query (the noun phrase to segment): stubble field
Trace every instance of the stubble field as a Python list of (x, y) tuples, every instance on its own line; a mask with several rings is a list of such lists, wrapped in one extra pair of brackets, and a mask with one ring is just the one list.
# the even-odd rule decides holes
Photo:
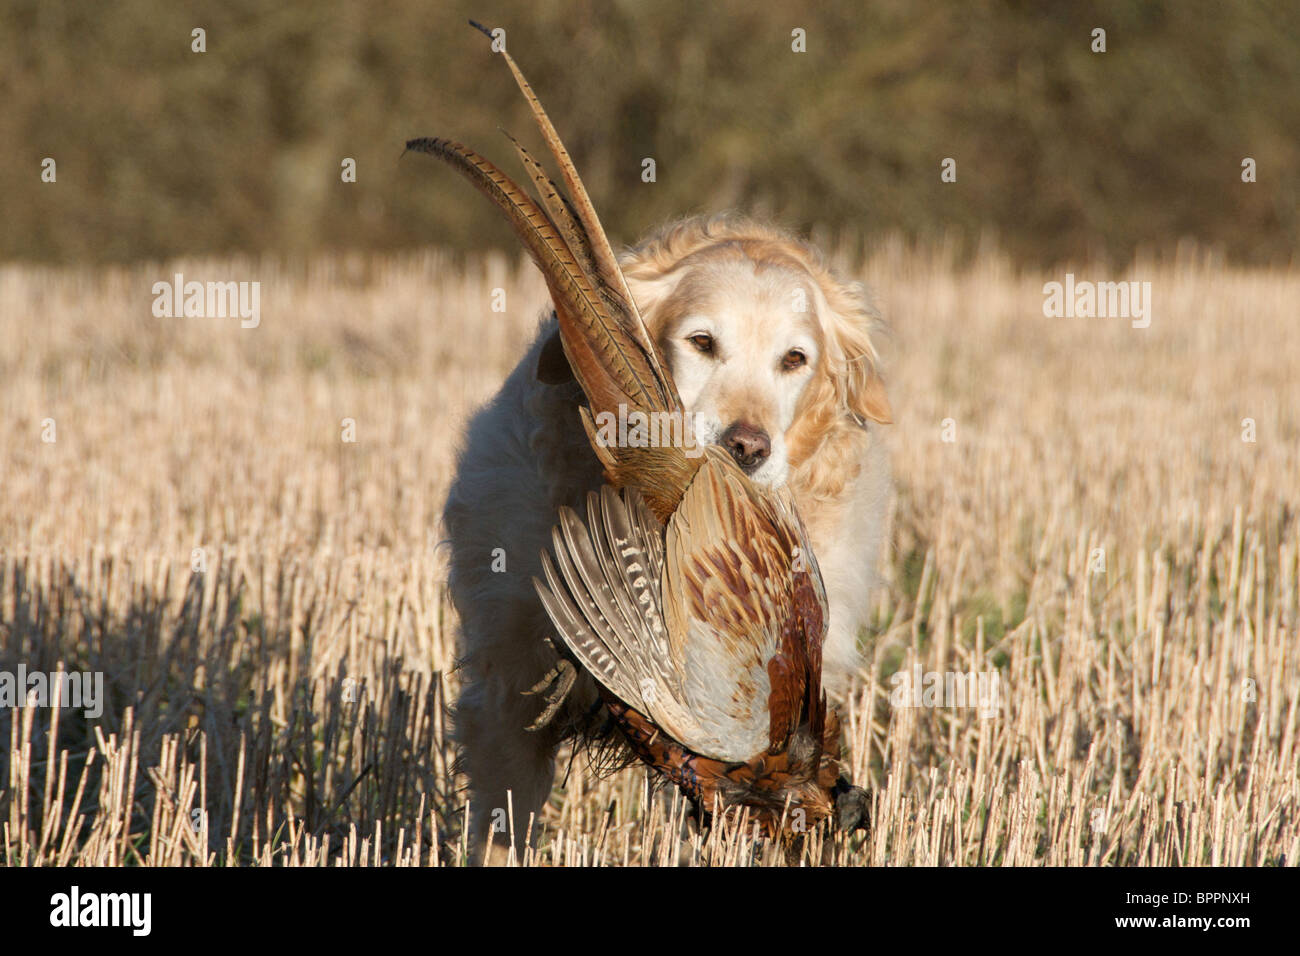
[[(518, 261), (427, 253), (402, 257), (342, 256), (295, 264), (227, 259), (88, 271), (0, 266), (0, 672), (102, 672), (102, 716), (45, 707), (0, 708), (0, 860), (10, 864), (179, 865), (465, 865), (464, 798), (454, 767), (447, 708), (456, 698), (455, 618), (447, 600), (438, 521), (465, 416), (495, 390), (530, 338), (546, 293), (537, 274)], [(1125, 318), (1044, 318), (1042, 284), (1064, 276), (1019, 272), (992, 250), (960, 264), (946, 250), (885, 242), (864, 262), (841, 264), (874, 287), (893, 333), (883, 346), (896, 423), (887, 429), (898, 493), (860, 691), (844, 714), (853, 778), (874, 791), (874, 830), (865, 838), (811, 836), (801, 860), (849, 865), (1294, 865), (1300, 854), (1300, 273), (1233, 271), (1192, 250), (1118, 274), (1079, 264), (1076, 277), (1151, 281), (1152, 325), (1135, 330)], [(671, 791), (652, 789), (640, 767), (598, 778), (581, 755), (562, 762), (537, 849), (519, 854), (527, 865), (783, 865), (782, 848), (755, 842), (739, 823), (698, 834)], [(261, 320), (153, 317), (151, 286), (180, 272), (188, 279), (261, 281)], [(997, 714), (956, 706), (898, 706), (892, 675), (1000, 672)], [(492, 312), (494, 288), (505, 289), (507, 312)]]

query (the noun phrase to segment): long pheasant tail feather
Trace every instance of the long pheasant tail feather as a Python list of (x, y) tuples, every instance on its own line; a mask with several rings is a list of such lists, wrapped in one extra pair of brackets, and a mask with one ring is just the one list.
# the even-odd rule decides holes
[(600, 281), (575, 258), (553, 221), (523, 189), (487, 159), (459, 143), (439, 138), (420, 138), (407, 141), (406, 149), (432, 155), (450, 164), (504, 212), (512, 228), (542, 272), (565, 332), (565, 348), (576, 377), (596, 411), (615, 411), (622, 405), (649, 410), (665, 410), (665, 382), (647, 367), (639, 343), (629, 341), (621, 322), (610, 313), (606, 299), (599, 290)]
[[(671, 384), (671, 376), (661, 365), (654, 347), (649, 344), (648, 334), (642, 334), (644, 326), (634, 301), (609, 285), (595, 260), (591, 240), (571, 201), (549, 176), (544, 168), (512, 134), (502, 130), (513, 146), (538, 195), (573, 256), (585, 269), (604, 300), (614, 321), (623, 318), (622, 327), (631, 333), (638, 352), (642, 355), (657, 386), (657, 397), (667, 409), (675, 400), (675, 385)], [(621, 270), (615, 270), (619, 279), (623, 280)]]
[(459, 171), (481, 192), (496, 204), (505, 214), (513, 229), (549, 282), (564, 278), (566, 284), (582, 285), (586, 277), (573, 261), (571, 253), (558, 235), (550, 219), (518, 185), (492, 163), (471, 149), (451, 140), (440, 138), (417, 138), (406, 142), (406, 150), (426, 153), (441, 159)]
[(502, 130), (514, 147), (521, 163), (533, 182), (536, 191), (557, 229), (562, 236), (574, 258), (584, 266), (589, 275), (598, 275), (598, 271), (589, 251), (589, 242), (586, 233), (571, 204), (558, 187), (549, 177), (542, 166), (512, 134)]
[[(586, 244), (586, 254), (610, 292), (625, 304), (628, 326), (626, 331), (639, 343), (652, 370), (661, 380), (672, 381), (660, 364), (656, 352), (617, 261), (616, 256), (573, 161), (535, 93), (504, 45), (500, 52), (530, 108), (540, 132), (560, 170), (561, 177), (570, 195), (569, 202), (581, 225)], [(471, 19), (469, 24), (491, 38), (492, 30)]]
[[(500, 52), (525, 98), (548, 147), (560, 168), (561, 176), (572, 197), (574, 208), (592, 244), (593, 258), (597, 263), (601, 276), (620, 294), (630, 302), (632, 298), (590, 199), (571, 159), (541, 103), (507, 49), (503, 45)], [(471, 19), (470, 24), (491, 39), (492, 30)]]

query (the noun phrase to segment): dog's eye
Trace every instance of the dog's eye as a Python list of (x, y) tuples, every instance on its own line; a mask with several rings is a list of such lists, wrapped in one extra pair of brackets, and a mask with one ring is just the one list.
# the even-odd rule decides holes
[(704, 333), (698, 333), (689, 337), (689, 341), (693, 344), (698, 351), (705, 354), (711, 354), (714, 349), (714, 342), (711, 335)]
[(782, 368), (786, 371), (791, 371), (805, 365), (807, 361), (806, 356), (800, 349), (792, 349), (785, 354), (782, 360)]

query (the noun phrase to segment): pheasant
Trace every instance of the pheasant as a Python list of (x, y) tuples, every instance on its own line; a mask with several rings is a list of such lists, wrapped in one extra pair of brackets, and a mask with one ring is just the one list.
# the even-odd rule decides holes
[[(484, 157), (459, 143), (435, 137), (410, 140), (406, 147), (447, 161), (501, 209), (544, 277), (558, 318), (562, 348), (588, 403), (579, 413), (609, 484), (589, 496), (585, 521), (571, 509), (562, 508), (553, 535), (554, 558), (543, 554), (544, 580), (533, 583), (567, 653), (596, 679), (604, 706), (634, 755), (683, 791), (705, 818), (712, 808), (746, 806), (767, 835), (800, 831), (832, 816), (843, 829), (865, 826), (867, 798), (841, 775), (838, 722), (821, 686), (821, 651), (827, 618), (826, 595), (809, 540), (788, 490), (762, 490), (722, 448), (694, 446), (681, 397), (643, 322), (578, 173), (534, 92), (508, 52), (501, 50), (568, 188), (566, 196), (518, 141), (509, 136), (540, 198), (540, 204)], [(676, 441), (611, 441), (611, 420), (632, 420), (638, 412), (647, 421), (680, 425)]]

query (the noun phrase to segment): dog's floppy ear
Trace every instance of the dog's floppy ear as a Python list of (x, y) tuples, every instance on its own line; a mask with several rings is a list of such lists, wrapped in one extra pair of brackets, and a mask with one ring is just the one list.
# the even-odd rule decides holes
[(874, 367), (875, 363), (863, 380), (851, 384), (848, 399), (849, 408), (858, 416), (882, 424), (892, 424), (892, 409), (887, 397), (883, 380)]
[(863, 422), (868, 419), (881, 424), (892, 424), (892, 411), (879, 370), (878, 356), (871, 337), (871, 328), (879, 322), (878, 316), (868, 297), (865, 287), (858, 283), (832, 283), (818, 289), (825, 303), (818, 301), (819, 308), (824, 308), (824, 328), (827, 336), (829, 367), (838, 401), (848, 412)]
[(552, 385), (563, 385), (576, 381), (575, 377), (564, 351), (558, 328), (545, 339), (538, 357), (536, 371), (536, 379), (543, 384)]

